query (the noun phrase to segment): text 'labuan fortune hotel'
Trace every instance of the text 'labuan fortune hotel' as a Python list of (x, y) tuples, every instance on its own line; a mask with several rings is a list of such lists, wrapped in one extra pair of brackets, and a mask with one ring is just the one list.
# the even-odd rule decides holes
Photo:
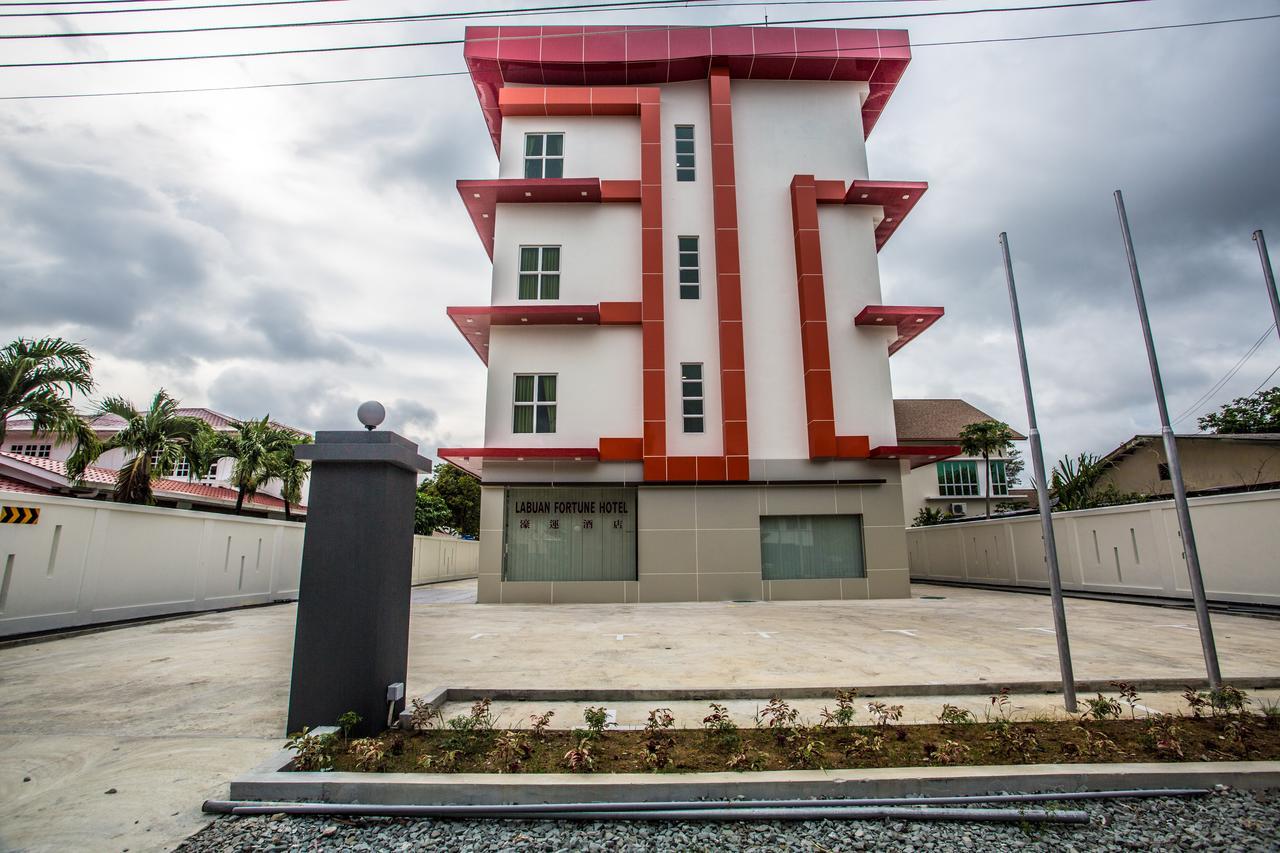
[(888, 358), (943, 313), (941, 308), (882, 305), (877, 253), (927, 189), (920, 181), (870, 180), (864, 144), (910, 60), (907, 32), (882, 30), (599, 26), (595, 27), (477, 27), (467, 30), (465, 56), (499, 159), (497, 180), (459, 180), (458, 189), (494, 266), (490, 305), (448, 308), (449, 315), (488, 369), (485, 440), (482, 448), (441, 448), (437, 454), (482, 478), (480, 602), (622, 602), (903, 597), (909, 593), (902, 490), (903, 471), (959, 452), (957, 447), (899, 447), (896, 442)]

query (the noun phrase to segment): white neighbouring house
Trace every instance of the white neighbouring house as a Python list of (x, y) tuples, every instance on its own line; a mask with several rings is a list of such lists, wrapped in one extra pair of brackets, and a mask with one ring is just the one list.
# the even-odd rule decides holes
[(876, 255), (928, 188), (924, 182), (871, 179), (864, 143), (911, 59), (905, 31), (726, 27), (469, 27), (464, 54), (498, 157), (497, 179), (458, 181), (459, 193), (494, 266), (489, 304), (448, 308), (448, 314), (488, 369), (484, 447), (440, 448), (437, 453), (482, 481), (479, 602), (548, 602), (882, 598), (909, 595), (902, 484), (909, 470), (957, 454), (955, 445), (901, 445), (895, 423), (888, 357), (943, 315), (942, 307), (883, 305)]
[[(75, 450), (75, 445), (48, 434), (33, 433), (30, 420), (17, 418), (8, 420), (4, 444), (0, 451), (0, 491), (63, 495), (108, 499), (116, 483), (116, 473), (129, 459), (123, 449), (115, 449), (107, 452), (85, 472), (82, 483), (73, 484), (67, 476), (66, 461)], [(204, 472), (191, 472), (184, 461), (152, 485), (156, 505), (219, 511), (234, 509), (237, 491), (231, 480), (234, 459), (222, 458)], [(284, 517), (284, 502), (280, 497), (280, 482), (274, 479), (264, 484), (254, 496), (245, 498), (243, 514), (270, 517)], [(177, 410), (177, 415), (200, 418), (216, 432), (233, 432), (232, 417), (207, 408), (185, 407)], [(114, 415), (90, 417), (88, 421), (99, 440), (104, 441), (121, 430), (126, 422)], [(290, 513), (305, 517), (309, 482), (303, 484), (301, 504), (290, 506)], [(280, 424), (275, 425), (305, 435), (303, 431)]]
[[(958, 454), (947, 459), (913, 469), (903, 479), (904, 511), (908, 525), (921, 509), (928, 508), (959, 516), (983, 516), (989, 478), (981, 457)], [(970, 424), (996, 419), (961, 399), (899, 399), (893, 400), (899, 445), (905, 446), (920, 445), (959, 444), (961, 431)], [(1023, 508), (1033, 507), (1035, 503), (1028, 499), (1026, 491), (1013, 488), (1005, 467), (1010, 459), (1008, 452), (990, 456), (990, 484), (993, 513), (996, 504), (1016, 504)], [(1015, 442), (1025, 441), (1027, 437), (1015, 431)]]

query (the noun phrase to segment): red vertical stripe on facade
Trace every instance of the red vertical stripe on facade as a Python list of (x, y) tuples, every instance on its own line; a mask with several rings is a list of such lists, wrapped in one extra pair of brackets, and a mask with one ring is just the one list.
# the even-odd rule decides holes
[(729, 71), (723, 68), (712, 68), (709, 75), (711, 158), (717, 280), (717, 290), (725, 480), (750, 480), (740, 266)]
[(655, 90), (653, 96), (641, 100), (639, 105), (641, 149), (641, 205), (642, 295), (641, 299), (643, 368), (643, 461), (645, 481), (662, 481), (668, 479), (666, 430), (665, 391), (664, 279), (663, 268), (661, 116), (659, 99)]
[(811, 459), (830, 458), (837, 456), (832, 386), (820, 238), (819, 234), (816, 183), (813, 175), (795, 175), (791, 183), (791, 193), (805, 395), (809, 455)]

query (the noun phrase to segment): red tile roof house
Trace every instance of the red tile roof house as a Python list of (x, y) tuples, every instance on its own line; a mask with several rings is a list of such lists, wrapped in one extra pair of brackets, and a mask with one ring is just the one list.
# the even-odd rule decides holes
[[(73, 485), (67, 476), (66, 461), (74, 450), (74, 444), (44, 433), (33, 433), (30, 420), (13, 419), (8, 422), (6, 439), (0, 453), (0, 492), (61, 495), (108, 500), (115, 486), (117, 471), (127, 461), (123, 450), (110, 451), (86, 471), (81, 484)], [(166, 477), (152, 482), (156, 505), (210, 511), (233, 511), (238, 493), (230, 480), (234, 460), (224, 457), (201, 476), (192, 476), (183, 462)], [(284, 502), (279, 496), (279, 481), (271, 480), (256, 495), (246, 498), (242, 514), (260, 517), (284, 517)], [(179, 408), (179, 415), (198, 417), (219, 432), (232, 432), (233, 417), (205, 408)], [(89, 421), (99, 439), (105, 440), (123, 427), (123, 420), (113, 415), (94, 417)], [(290, 513), (305, 517), (307, 487), (304, 483), (302, 504), (290, 506)], [(300, 433), (296, 428), (275, 424)]]

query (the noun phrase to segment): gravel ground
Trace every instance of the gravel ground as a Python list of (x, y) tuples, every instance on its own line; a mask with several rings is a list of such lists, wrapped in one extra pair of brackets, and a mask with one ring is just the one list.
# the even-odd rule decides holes
[(459, 851), (731, 851), (973, 850), (1084, 851), (1155, 850), (1272, 851), (1280, 849), (1280, 790), (1222, 791), (1206, 797), (1058, 803), (1059, 808), (1082, 809), (1091, 815), (1090, 825), (1024, 825), (890, 821), (679, 823), (396, 819), (386, 818), (339, 819), (319, 817), (221, 817), (177, 848), (180, 853), (203, 851), (396, 851), (408, 850)]

